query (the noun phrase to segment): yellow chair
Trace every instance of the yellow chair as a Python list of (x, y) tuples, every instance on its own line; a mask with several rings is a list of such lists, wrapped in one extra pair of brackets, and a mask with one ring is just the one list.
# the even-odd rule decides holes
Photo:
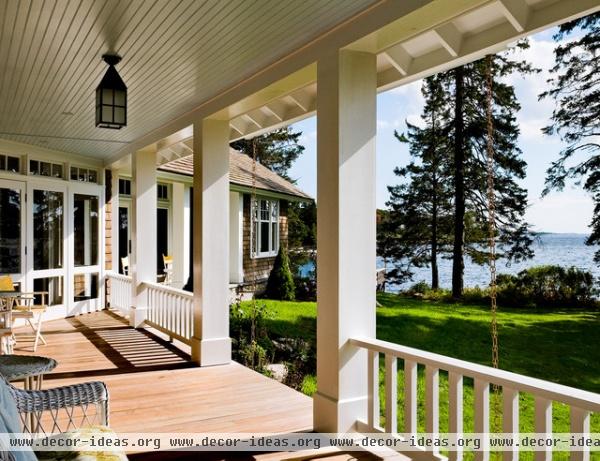
[(123, 271), (123, 275), (129, 276), (129, 258), (127, 257), (122, 257), (121, 259), (121, 263)]
[[(24, 318), (35, 334), (33, 350), (35, 352), (40, 341), (44, 344), (47, 344), (41, 333), (43, 321), (43, 314), (47, 311), (46, 297), (49, 293), (45, 291), (38, 291), (34, 292), (20, 293), (15, 299), (11, 313), (12, 319)], [(14, 284), (10, 275), (5, 276), (0, 276), (0, 291), (15, 291)], [(40, 303), (36, 305), (36, 296), (40, 297)]]

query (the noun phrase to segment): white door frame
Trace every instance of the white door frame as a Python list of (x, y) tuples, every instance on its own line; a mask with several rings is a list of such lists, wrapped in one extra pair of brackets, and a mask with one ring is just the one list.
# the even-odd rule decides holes
[[(26, 287), (27, 263), (26, 249), (27, 245), (27, 202), (27, 183), (21, 180), (17, 180), (0, 178), (0, 188), (19, 190), (20, 194), (20, 260), (20, 272), (16, 274), (10, 274), (14, 282), (20, 283), (22, 288)], [(6, 217), (1, 218), (6, 220)]]
[[(69, 279), (67, 284), (68, 308), (68, 315), (75, 315), (87, 312), (97, 311), (103, 308), (104, 302), (104, 239), (104, 214), (105, 216), (103, 187), (95, 184), (83, 183), (74, 183), (69, 183), (68, 204), (68, 235), (67, 242), (69, 259), (68, 260), (68, 266), (70, 270)], [(74, 198), (75, 194), (94, 196), (98, 198), (98, 227), (97, 231), (98, 239), (97, 245), (98, 257), (97, 264), (86, 266), (75, 267), (74, 260)], [(79, 274), (98, 274), (98, 298), (81, 301), (75, 301), (74, 296), (74, 277)]]

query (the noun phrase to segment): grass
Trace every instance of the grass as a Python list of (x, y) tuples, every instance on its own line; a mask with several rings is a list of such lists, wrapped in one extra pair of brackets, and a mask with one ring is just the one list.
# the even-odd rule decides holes
[[(600, 392), (600, 312), (573, 309), (557, 310), (544, 310), (500, 308), (498, 315), (500, 354), (500, 368), (518, 373), (594, 392)], [(491, 365), (490, 307), (426, 301), (401, 297), (391, 294), (378, 294), (378, 300), (381, 305), (377, 310), (377, 338), (485, 365)], [(298, 337), (315, 342), (316, 332), (316, 303), (304, 302), (283, 302), (264, 300), (273, 316), (266, 321), (271, 337)], [(525, 393), (520, 399), (520, 428), (522, 432), (533, 432), (533, 398)], [(465, 431), (473, 431), (473, 401), (472, 382), (465, 380), (464, 399)], [(569, 432), (569, 411), (565, 405), (555, 404), (553, 410), (554, 432)], [(424, 402), (424, 371), (419, 368), (419, 429), (424, 430), (425, 407)], [(398, 428), (403, 429), (403, 365), (399, 362), (398, 391)], [(448, 390), (447, 375), (440, 373), (440, 402), (447, 401)], [(302, 391), (310, 395), (316, 390), (316, 381), (312, 375), (304, 380)], [(447, 407), (440, 404), (440, 431), (447, 432), (448, 422)], [(593, 414), (591, 432), (600, 432), (600, 414)], [(383, 391), (383, 361), (380, 368), (382, 412), (385, 405)], [(491, 403), (491, 411), (502, 406)], [(492, 416), (492, 424), (502, 420)], [(600, 458), (596, 452), (594, 458)]]

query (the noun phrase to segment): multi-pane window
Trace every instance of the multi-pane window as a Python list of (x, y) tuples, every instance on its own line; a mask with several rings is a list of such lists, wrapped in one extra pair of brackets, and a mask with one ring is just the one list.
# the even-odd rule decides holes
[(20, 158), (18, 157), (8, 155), (4, 154), (0, 154), (0, 170), (3, 171), (18, 173), (20, 172)]
[(130, 196), (131, 194), (131, 180), (119, 178), (119, 195)]
[(96, 170), (85, 168), (72, 166), (70, 169), (70, 176), (71, 180), (83, 182), (87, 182), (96, 183), (98, 182), (98, 174)]
[(252, 228), (253, 238), (252, 237), (253, 249), (253, 256), (258, 257), (275, 256), (279, 249), (279, 200), (257, 199), (253, 205), (253, 212), (254, 220)]
[(31, 175), (35, 175), (58, 178), (64, 178), (64, 165), (61, 163), (55, 163), (43, 161), (34, 160), (30, 160), (29, 165), (29, 172)]
[(157, 199), (160, 200), (169, 200), (169, 188), (167, 184), (157, 184)]

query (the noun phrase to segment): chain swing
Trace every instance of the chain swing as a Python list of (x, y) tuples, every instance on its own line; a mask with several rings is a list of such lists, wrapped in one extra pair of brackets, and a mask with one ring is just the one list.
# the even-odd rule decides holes
[[(499, 369), (499, 354), (497, 308), (496, 253), (496, 235), (497, 231), (496, 216), (494, 157), (495, 153), (494, 146), (493, 103), (493, 58), (490, 54), (485, 59), (486, 95), (486, 147), (487, 157), (486, 161), (487, 179), (488, 225), (488, 258), (490, 277), (491, 328), (492, 350), (492, 365), (494, 369)], [(494, 415), (493, 419), (495, 428), (499, 431), (500, 405), (500, 386), (494, 384)]]

